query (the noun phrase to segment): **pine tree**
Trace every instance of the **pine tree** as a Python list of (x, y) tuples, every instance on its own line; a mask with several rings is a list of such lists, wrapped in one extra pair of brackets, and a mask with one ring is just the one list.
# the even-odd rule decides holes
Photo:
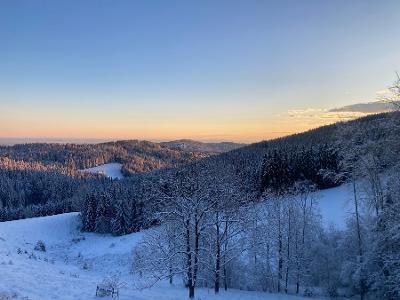
[(85, 202), (82, 217), (82, 222), (83, 230), (86, 231), (91, 232), (95, 231), (96, 217), (97, 206), (96, 199), (95, 195), (91, 194), (89, 196), (88, 194)]
[(97, 207), (96, 216), (95, 231), (99, 233), (106, 233), (110, 232), (111, 220), (111, 213), (112, 215), (110, 201), (109, 196), (104, 193), (102, 193), (99, 198), (99, 201)]
[(126, 213), (124, 212), (125, 206), (123, 202), (124, 201), (118, 200), (115, 206), (115, 215), (112, 221), (112, 233), (115, 235), (123, 235), (127, 233), (127, 229), (128, 225), (126, 222)]

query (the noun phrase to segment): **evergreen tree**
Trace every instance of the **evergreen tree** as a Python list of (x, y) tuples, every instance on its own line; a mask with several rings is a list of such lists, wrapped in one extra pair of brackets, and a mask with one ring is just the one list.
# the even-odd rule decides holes
[(96, 214), (95, 231), (99, 233), (106, 233), (110, 232), (111, 226), (111, 218), (112, 214), (109, 196), (104, 193), (102, 193), (99, 198)]
[(125, 206), (123, 201), (119, 200), (116, 202), (115, 209), (115, 215), (112, 220), (112, 233), (115, 235), (123, 235), (127, 233), (127, 229), (128, 225), (126, 222), (126, 213), (124, 212)]
[(96, 223), (96, 215), (97, 207), (96, 196), (93, 194), (91, 194), (87, 196), (84, 206), (82, 217), (82, 222), (83, 230), (86, 231), (91, 232), (95, 231)]

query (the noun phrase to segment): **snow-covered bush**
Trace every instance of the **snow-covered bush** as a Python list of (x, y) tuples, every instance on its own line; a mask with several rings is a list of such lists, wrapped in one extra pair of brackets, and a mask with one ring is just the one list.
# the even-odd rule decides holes
[(91, 269), (92, 267), (91, 263), (87, 261), (84, 261), (82, 267), (82, 269), (87, 270)]
[(303, 293), (303, 296), (306, 297), (314, 297), (314, 291), (313, 289), (308, 287), (308, 288), (305, 289)]
[(329, 284), (326, 289), (327, 295), (331, 298), (335, 298), (339, 296), (338, 292), (338, 288), (336, 284)]
[(45, 244), (42, 240), (38, 240), (40, 241), (37, 241), (36, 246), (35, 244), (34, 250), (39, 251), (46, 252), (46, 248)]
[(18, 297), (17, 293), (13, 292), (4, 292), (0, 291), (0, 300), (7, 300), (16, 299)]
[(115, 299), (119, 297), (119, 290), (125, 286), (125, 283), (120, 281), (120, 279), (118, 275), (113, 275), (104, 279), (101, 283), (97, 285), (96, 290), (96, 297), (107, 297), (111, 296), (114, 300)]
[(37, 260), (37, 259), (36, 255), (32, 252), (28, 257), (30, 259), (32, 259)]
[(85, 240), (85, 237), (83, 236), (81, 237), (74, 238), (70, 241), (75, 244), (76, 244), (83, 240)]

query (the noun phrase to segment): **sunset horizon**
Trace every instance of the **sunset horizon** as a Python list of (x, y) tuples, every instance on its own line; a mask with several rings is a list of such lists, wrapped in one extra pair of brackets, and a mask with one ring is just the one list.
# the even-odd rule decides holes
[(398, 65), (399, 40), (395, 39), (400, 23), (396, 12), (400, 5), (395, 1), (387, 1), (385, 5), (360, 1), (327, 3), (312, 1), (302, 4), (283, 2), (256, 1), (251, 4), (227, 1), (196, 3), (177, 1), (175, 6), (161, 1), (156, 5), (125, 1), (114, 4), (104, 1), (68, 2), (34, 1), (4, 1), (0, 13), (0, 138), (94, 139), (132, 139), (159, 140), (190, 139), (212, 141), (256, 142), (303, 131), (343, 119), (343, 115), (335, 115), (330, 109), (379, 100), (379, 95), (393, 83)]

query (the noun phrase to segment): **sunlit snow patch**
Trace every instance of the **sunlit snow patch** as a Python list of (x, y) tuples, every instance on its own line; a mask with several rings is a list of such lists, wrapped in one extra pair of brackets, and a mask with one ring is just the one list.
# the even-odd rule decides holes
[(106, 164), (100, 165), (99, 166), (83, 170), (84, 172), (95, 173), (104, 174), (104, 175), (113, 179), (120, 179), (124, 178), (124, 177), (121, 171), (122, 165), (123, 164), (117, 163), (110, 163)]

